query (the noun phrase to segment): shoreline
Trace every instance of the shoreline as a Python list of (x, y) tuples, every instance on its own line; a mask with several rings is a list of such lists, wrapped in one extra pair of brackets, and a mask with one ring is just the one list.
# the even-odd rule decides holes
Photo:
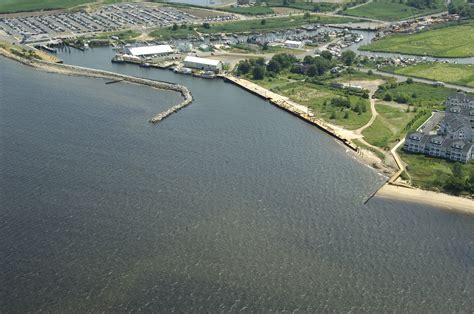
[[(237, 78), (231, 75), (223, 76), (224, 81), (229, 82), (257, 96), (267, 100), (273, 105), (315, 126), (348, 148), (354, 153), (354, 158), (384, 176), (388, 176), (388, 181), (366, 199), (365, 204), (373, 197), (382, 197), (405, 201), (414, 201), (439, 208), (451, 210), (459, 212), (474, 214), (474, 200), (469, 198), (425, 190), (415, 187), (403, 182), (398, 181), (401, 174), (405, 169), (403, 162), (396, 153), (396, 149), (403, 144), (404, 140), (400, 141), (390, 152), (393, 157), (398, 168), (398, 170), (392, 168), (387, 165), (379, 158), (369, 151), (358, 146), (351, 140), (338, 133), (336, 127), (332, 127), (328, 124), (307, 114), (307, 108), (267, 89), (244, 79)], [(389, 168), (394, 171), (389, 174), (386, 172)]]
[(425, 205), (427, 205), (444, 210), (470, 215), (474, 215), (474, 200), (462, 197), (455, 196), (447, 194), (424, 190), (417, 188), (411, 188), (399, 186), (391, 184), (385, 184), (376, 194), (377, 197), (387, 199), (398, 200)]
[[(190, 91), (183, 85), (145, 79), (99, 70), (71, 65), (57, 64), (39, 60), (28, 60), (12, 54), (0, 47), (0, 55), (21, 63), (47, 72), (54, 73), (105, 79), (120, 80), (159, 89), (172, 90), (181, 93), (184, 101), (152, 117), (148, 122), (155, 123), (161, 121), (173, 113), (178, 111), (191, 103), (193, 99)], [(355, 158), (381, 175), (388, 176), (381, 170), (386, 170), (386, 167), (376, 167), (376, 159), (379, 159), (382, 165), (386, 166), (380, 159), (342, 135), (338, 134), (336, 130), (326, 123), (309, 115), (302, 105), (297, 104), (283, 96), (274, 93), (254, 83), (248, 81), (250, 85), (242, 84), (241, 80), (232, 76), (221, 76), (225, 82), (229, 82), (249, 92), (267, 100), (273, 105), (316, 127), (333, 138), (354, 153)], [(420, 189), (413, 186), (398, 184), (395, 180), (403, 170), (404, 169), (394, 170), (394, 175), (390, 176), (390, 180), (382, 186), (367, 199), (367, 201), (375, 196), (383, 198), (413, 202), (462, 213), (474, 214), (474, 200), (462, 197)]]

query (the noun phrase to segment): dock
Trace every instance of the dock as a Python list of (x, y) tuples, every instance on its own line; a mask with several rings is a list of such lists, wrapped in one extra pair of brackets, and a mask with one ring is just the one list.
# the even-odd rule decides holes
[(357, 152), (358, 148), (351, 140), (344, 137), (339, 134), (333, 129), (321, 120), (312, 116), (307, 107), (292, 101), (286, 97), (275, 93), (247, 80), (238, 78), (232, 75), (221, 75), (225, 82), (231, 83), (240, 87), (268, 101), (279, 108), (288, 112), (293, 115), (314, 126), (331, 136), (335, 138), (346, 146), (352, 150)]

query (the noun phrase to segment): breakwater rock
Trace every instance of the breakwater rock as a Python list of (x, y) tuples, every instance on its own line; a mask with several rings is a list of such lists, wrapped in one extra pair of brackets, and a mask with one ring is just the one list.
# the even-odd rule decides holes
[(0, 54), (6, 57), (22, 63), (29, 66), (35, 67), (48, 72), (58, 73), (68, 75), (92, 77), (133, 83), (164, 90), (170, 90), (180, 93), (184, 99), (182, 102), (160, 113), (148, 120), (153, 123), (159, 122), (176, 112), (192, 103), (193, 99), (192, 94), (186, 86), (173, 83), (135, 77), (107, 71), (71, 65), (54, 63), (35, 59), (27, 59), (14, 55), (3, 49), (0, 49)]

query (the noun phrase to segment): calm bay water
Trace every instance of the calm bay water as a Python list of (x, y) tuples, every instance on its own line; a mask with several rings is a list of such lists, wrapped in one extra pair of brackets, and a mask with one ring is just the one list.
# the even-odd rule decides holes
[(158, 125), (149, 125), (147, 119), (180, 100), (177, 94), (121, 83), (106, 85), (103, 80), (44, 73), (0, 58), (0, 146), (1, 193), (0, 198), (0, 312), (51, 311), (186, 311), (190, 312), (296, 310), (311, 312), (322, 311), (469, 311), (474, 308), (473, 265), (473, 218), (419, 205), (375, 198), (366, 205), (362, 202), (384, 179), (358, 162), (330, 137), (258, 98), (222, 81), (198, 79), (169, 72), (109, 63), (112, 53), (109, 49), (95, 49), (87, 53), (77, 52), (60, 56), (67, 62), (140, 76), (183, 83), (190, 88), (195, 98), (193, 104)]

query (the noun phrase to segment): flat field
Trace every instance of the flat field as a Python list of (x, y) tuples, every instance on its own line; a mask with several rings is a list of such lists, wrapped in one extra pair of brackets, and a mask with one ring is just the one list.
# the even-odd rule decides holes
[(221, 8), (220, 10), (233, 13), (245, 15), (260, 15), (273, 14), (274, 12), (271, 8), (263, 6), (252, 6), (250, 7), (229, 7)]
[(386, 21), (393, 21), (405, 19), (415, 16), (434, 13), (437, 12), (442, 11), (442, 9), (425, 9), (421, 10), (407, 5), (402, 3), (397, 2), (385, 1), (379, 1), (375, 2), (371, 2), (353, 9), (349, 8), (344, 11), (345, 14), (353, 16), (363, 17)]
[(472, 194), (473, 188), (472, 183), (474, 183), (474, 161), (466, 164), (458, 164), (461, 173), (456, 176), (453, 173), (454, 168), (456, 163), (439, 158), (430, 157), (425, 155), (408, 153), (402, 150), (399, 150), (400, 157), (406, 162), (408, 163), (407, 169), (412, 181), (413, 185), (424, 189), (447, 192), (457, 194), (456, 192), (468, 193), (470, 189)]
[(394, 73), (403, 75), (429, 79), (449, 83), (474, 87), (474, 65), (454, 64), (432, 63), (424, 63), (395, 69)]
[[(300, 104), (307, 106), (312, 109), (316, 116), (331, 123), (339, 125), (349, 129), (356, 129), (366, 124), (371, 118), (369, 100), (355, 95), (346, 95), (343, 91), (330, 88), (325, 86), (308, 83), (295, 82), (281, 86), (281, 85), (271, 89), (280, 94), (288, 97), (292, 100)], [(359, 114), (351, 108), (347, 108), (337, 107), (331, 104), (331, 99), (341, 97), (347, 97), (350, 101), (352, 107), (357, 106), (366, 107), (365, 111)]]
[(416, 113), (411, 108), (410, 112), (405, 112), (408, 106), (400, 104), (382, 102), (378, 101), (376, 105), (376, 109), (379, 114), (375, 121), (370, 127), (363, 131), (363, 134), (367, 142), (371, 144), (382, 148), (386, 148), (390, 147), (401, 138), (405, 136), (405, 129), (409, 123), (415, 119), (424, 121), (427, 118), (422, 115), (416, 117)]
[(430, 30), (414, 34), (407, 35), (399, 34), (389, 36), (358, 49), (362, 50), (403, 53), (417, 55), (426, 55), (438, 57), (470, 57), (474, 56), (474, 19), (462, 24), (449, 26), (442, 28)]
[(61, 9), (68, 8), (86, 3), (95, 2), (94, 0), (0, 0), (0, 13), (10, 13), (26, 11), (46, 10), (55, 9)]

